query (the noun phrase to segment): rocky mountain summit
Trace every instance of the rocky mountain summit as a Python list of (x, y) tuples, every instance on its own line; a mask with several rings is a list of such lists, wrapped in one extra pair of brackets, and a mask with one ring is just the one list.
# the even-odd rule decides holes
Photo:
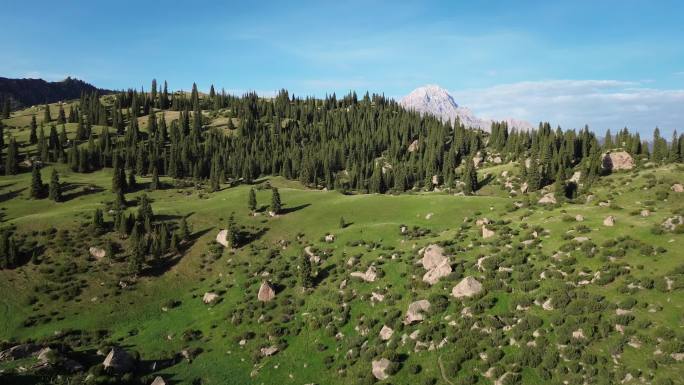
[[(423, 114), (430, 114), (439, 118), (443, 121), (455, 121), (457, 117), (466, 127), (480, 129), (487, 131), (491, 129), (492, 120), (478, 117), (468, 108), (457, 104), (447, 90), (437, 85), (427, 85), (414, 90), (399, 101), (400, 105), (407, 109), (417, 111)], [(511, 118), (501, 119), (508, 123), (509, 128), (521, 130), (530, 130), (535, 127), (528, 122)]]

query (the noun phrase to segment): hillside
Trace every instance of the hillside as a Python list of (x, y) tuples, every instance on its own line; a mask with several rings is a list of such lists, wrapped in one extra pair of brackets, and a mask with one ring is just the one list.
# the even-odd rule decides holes
[(600, 145), (592, 132), (556, 132), (547, 124), (532, 132), (509, 132), (504, 124), (489, 133), (448, 126), (433, 117), (411, 112), (381, 97), (304, 100), (291, 98), (285, 91), (273, 99), (197, 93), (186, 94), (138, 94), (133, 91), (106, 97), (87, 96), (65, 107), (74, 111), (71, 121), (57, 122), (59, 105), (30, 107), (2, 120), (5, 140), (0, 180), (0, 293), (0, 382), (14, 384), (62, 383), (197, 384), (563, 384), (675, 384), (684, 369), (683, 297), (684, 193), (683, 137), (669, 144), (656, 134), (652, 151), (641, 146), (640, 136), (624, 131)]
[(55, 82), (49, 82), (42, 79), (15, 79), (0, 77), (0, 104), (9, 99), (12, 110), (29, 106), (48, 103), (52, 103), (60, 101), (66, 101), (79, 98), (83, 92), (92, 93), (90, 92), (97, 91), (101, 94), (111, 93), (111, 91), (98, 88), (81, 80), (75, 79), (68, 77), (64, 80)]

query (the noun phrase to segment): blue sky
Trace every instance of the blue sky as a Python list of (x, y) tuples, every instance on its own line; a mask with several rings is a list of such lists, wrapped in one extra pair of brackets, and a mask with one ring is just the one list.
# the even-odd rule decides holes
[(0, 54), (0, 77), (41, 77), (55, 81), (69, 74), (106, 88), (148, 87), (151, 79), (168, 80), (171, 89), (189, 89), (194, 80), (202, 90), (212, 84), (238, 94), (251, 89), (266, 95), (284, 87), (299, 95), (372, 91), (397, 98), (426, 83), (439, 84), (452, 92), (459, 103), (473, 109), (479, 115), (495, 118), (513, 117), (532, 121), (547, 120), (571, 129), (587, 123), (598, 131), (628, 126), (649, 133), (657, 124), (664, 132), (684, 131), (684, 62), (684, 4), (676, 1), (414, 1), (344, 1), (234, 2), (124, 1), (110, 2), (69, 0), (4, 2), (0, 16), (5, 38)]

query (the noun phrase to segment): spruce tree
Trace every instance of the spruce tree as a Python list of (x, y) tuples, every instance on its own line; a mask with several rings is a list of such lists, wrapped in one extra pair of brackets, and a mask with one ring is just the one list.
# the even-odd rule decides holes
[(18, 172), (17, 165), (17, 156), (18, 158), (16, 140), (12, 137), (9, 142), (7, 150), (5, 168), (5, 175), (14, 175)]
[(527, 174), (528, 191), (533, 192), (539, 190), (541, 187), (541, 177), (539, 169), (539, 166), (537, 162), (536, 154), (532, 154), (530, 161), (530, 163)]
[(300, 260), (300, 269), (299, 273), (300, 279), (300, 283), (303, 288), (309, 288), (313, 287), (312, 266), (308, 255), (304, 254)]
[(187, 223), (186, 217), (182, 217), (180, 221), (179, 226), (178, 232), (179, 234), (180, 240), (186, 241), (189, 240), (190, 236), (190, 232), (189, 227)]
[(30, 144), (36, 144), (38, 140), (37, 133), (37, 124), (36, 120), (35, 115), (32, 115), (32, 117), (30, 125), (30, 129), (29, 140)]
[(51, 176), (51, 179), (49, 187), (49, 199), (56, 202), (60, 202), (62, 200), (61, 187), (58, 172), (53, 168)]
[(231, 248), (238, 248), (240, 245), (240, 235), (239, 230), (235, 222), (234, 213), (231, 214), (228, 220), (227, 231), (226, 239), (229, 244)]
[(152, 172), (152, 175), (151, 180), (149, 188), (153, 191), (159, 189), (160, 185), (159, 178), (158, 169), (155, 165)]
[(30, 196), (35, 199), (39, 199), (43, 197), (43, 193), (44, 187), (42, 181), (41, 173), (39, 168), (34, 165), (32, 171), (32, 177), (30, 189)]
[(254, 188), (251, 188), (249, 194), (248, 203), (248, 207), (251, 212), (253, 212), (256, 210), (257, 204), (256, 194)]
[(50, 113), (50, 108), (48, 104), (45, 104), (44, 109), (44, 117), (43, 121), (44, 123), (48, 123), (51, 122), (52, 119)]
[(274, 215), (278, 215), (281, 211), (282, 209), (282, 205), (280, 195), (278, 189), (274, 186), (272, 189), (272, 196), (270, 210)]
[(478, 188), (478, 184), (477, 173), (472, 157), (466, 161), (465, 166), (463, 173), (463, 178), (464, 186), (463, 190), (466, 195), (472, 195)]

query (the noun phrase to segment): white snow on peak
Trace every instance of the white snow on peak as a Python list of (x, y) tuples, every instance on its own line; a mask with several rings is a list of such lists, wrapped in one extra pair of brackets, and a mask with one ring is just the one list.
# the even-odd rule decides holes
[[(437, 85), (431, 84), (417, 88), (400, 100), (399, 104), (405, 108), (410, 110), (414, 110), (422, 114), (430, 114), (439, 118), (443, 121), (449, 121), (453, 123), (457, 117), (466, 127), (490, 131), (492, 120), (479, 118), (467, 107), (459, 106), (447, 90)], [(525, 121), (508, 118), (503, 120), (507, 122), (509, 129), (530, 130), (534, 128), (530, 123)]]

